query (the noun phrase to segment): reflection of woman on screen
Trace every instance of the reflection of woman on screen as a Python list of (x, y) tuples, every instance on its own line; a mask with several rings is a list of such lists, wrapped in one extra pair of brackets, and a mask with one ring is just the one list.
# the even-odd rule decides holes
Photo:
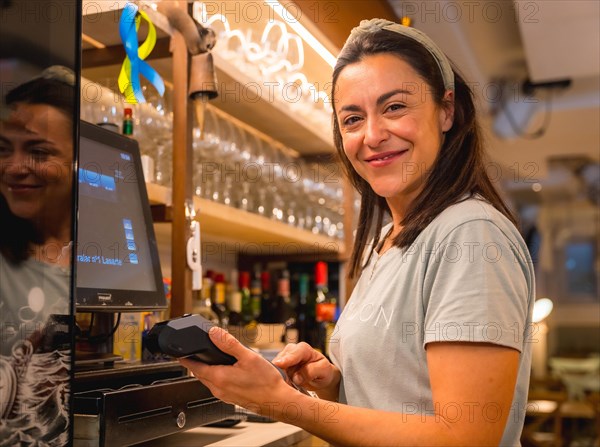
[(52, 67), (39, 77), (17, 87), (6, 95), (6, 104), (11, 108), (7, 118), (0, 123), (0, 218), (2, 225), (0, 236), (0, 324), (0, 446), (24, 442), (29, 445), (61, 445), (66, 444), (68, 419), (69, 337), (66, 316), (70, 313), (69, 284), (69, 246), (71, 238), (74, 84), (71, 71)]

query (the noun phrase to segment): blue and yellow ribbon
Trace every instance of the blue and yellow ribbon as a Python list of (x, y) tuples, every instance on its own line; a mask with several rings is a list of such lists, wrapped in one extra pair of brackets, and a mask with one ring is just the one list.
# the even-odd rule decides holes
[[(144, 61), (152, 51), (156, 43), (156, 29), (147, 14), (139, 9), (137, 5), (131, 3), (127, 3), (120, 18), (119, 31), (126, 53), (126, 57), (122, 65), (118, 80), (119, 88), (127, 103), (142, 103), (146, 102), (142, 91), (140, 80), (140, 74), (148, 79), (162, 97), (165, 89), (164, 83), (160, 75), (149, 64)], [(138, 46), (138, 37), (137, 33), (142, 19), (146, 20), (149, 28), (147, 38), (142, 44)]]

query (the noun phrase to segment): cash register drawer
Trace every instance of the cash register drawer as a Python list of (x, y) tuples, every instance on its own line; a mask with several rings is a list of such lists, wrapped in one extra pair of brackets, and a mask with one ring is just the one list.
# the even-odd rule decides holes
[(74, 393), (74, 446), (83, 447), (110, 447), (131, 445), (226, 419), (234, 414), (234, 406), (216, 399), (204, 385), (194, 378), (188, 377), (181, 377), (161, 381), (146, 385), (126, 385), (119, 389), (98, 389)]

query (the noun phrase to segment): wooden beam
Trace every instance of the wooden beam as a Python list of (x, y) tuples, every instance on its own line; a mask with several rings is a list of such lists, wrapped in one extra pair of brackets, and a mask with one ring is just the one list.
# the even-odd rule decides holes
[[(193, 115), (190, 101), (188, 97), (188, 85), (190, 58), (184, 38), (179, 32), (175, 31), (172, 36), (171, 47), (173, 66), (173, 82), (175, 87), (173, 91), (173, 112), (172, 189), (172, 286), (171, 317), (176, 317), (192, 311), (192, 270), (187, 266), (186, 249), (187, 241), (191, 234), (190, 223), (186, 215), (186, 202), (193, 200), (192, 187), (192, 125)], [(179, 1), (180, 7), (186, 8), (186, 1)]]
[[(121, 64), (125, 57), (125, 51), (122, 45), (115, 45), (100, 49), (96, 48), (89, 49), (82, 51), (82, 68), (84, 69)], [(155, 47), (146, 60), (158, 59), (171, 57), (170, 48), (171, 37), (166, 37), (157, 39)]]

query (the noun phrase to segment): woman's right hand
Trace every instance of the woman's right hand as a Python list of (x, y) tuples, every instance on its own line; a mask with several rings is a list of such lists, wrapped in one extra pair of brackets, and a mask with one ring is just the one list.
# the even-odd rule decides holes
[(334, 365), (321, 353), (304, 342), (296, 344), (292, 343), (287, 345), (271, 362), (278, 367), (286, 371), (287, 375), (295, 384), (317, 393), (319, 397), (331, 400), (337, 400), (341, 375), (339, 369)]

